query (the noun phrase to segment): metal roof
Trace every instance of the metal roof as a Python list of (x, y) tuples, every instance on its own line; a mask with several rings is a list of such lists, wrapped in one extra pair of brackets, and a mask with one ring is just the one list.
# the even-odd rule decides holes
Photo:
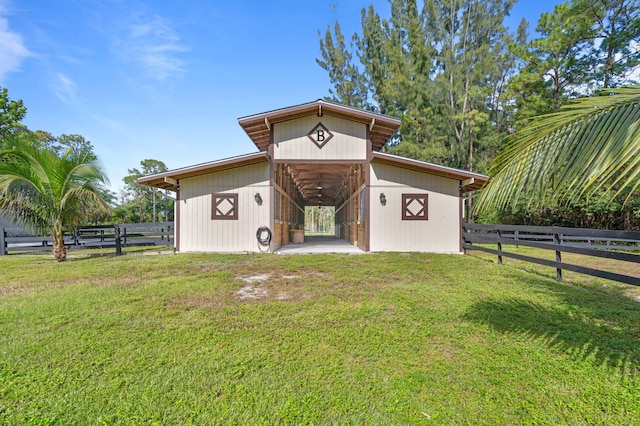
[(434, 175), (447, 177), (463, 181), (462, 190), (466, 192), (480, 189), (489, 179), (487, 176), (472, 172), (448, 167), (426, 162), (384, 153), (374, 152), (371, 157), (371, 161), (409, 169)]
[(137, 178), (136, 182), (142, 184), (168, 190), (175, 191), (178, 189), (178, 181), (181, 179), (200, 175), (263, 162), (269, 160), (267, 153), (263, 152), (249, 154), (210, 162), (209, 162), (173, 170), (161, 173)]
[[(177, 169), (162, 173), (137, 178), (136, 182), (142, 184), (168, 190), (175, 191), (180, 179), (244, 166), (269, 161), (269, 157), (266, 152), (258, 152)], [(401, 167), (425, 173), (456, 179), (463, 182), (462, 189), (466, 192), (479, 189), (489, 180), (487, 176), (480, 174), (421, 161), (379, 152), (374, 152), (371, 156), (371, 161), (398, 167)], [(318, 168), (316, 172), (328, 175), (325, 181), (334, 170), (325, 169), (330, 166), (330, 161), (327, 165), (313, 164), (314, 168)], [(304, 161), (299, 161), (297, 167), (304, 167)], [(345, 167), (341, 164), (334, 164), (333, 167)], [(317, 179), (310, 179), (315, 183)]]

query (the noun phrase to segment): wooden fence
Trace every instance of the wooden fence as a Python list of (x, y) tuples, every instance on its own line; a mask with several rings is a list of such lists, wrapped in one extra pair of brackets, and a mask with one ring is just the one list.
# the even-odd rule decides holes
[[(121, 247), (144, 246), (174, 246), (174, 222), (169, 222), (156, 223), (124, 224), (87, 226), (79, 227), (63, 239), (68, 249), (99, 248), (114, 248), (117, 254), (121, 253)], [(14, 236), (9, 236), (5, 228), (0, 228), (0, 255), (18, 252), (47, 251), (52, 251), (52, 237)]]
[[(562, 271), (567, 270), (638, 286), (640, 286), (640, 277), (633, 276), (565, 263), (562, 259), (562, 252), (609, 259), (638, 264), (638, 270), (640, 276), (640, 232), (585, 229), (554, 227), (498, 225), (463, 224), (463, 250), (477, 250), (497, 255), (499, 264), (506, 257), (539, 264), (556, 268), (557, 281), (562, 282)], [(504, 246), (524, 246), (550, 250), (555, 252), (555, 261), (507, 251)], [(485, 245), (496, 245), (495, 249)]]

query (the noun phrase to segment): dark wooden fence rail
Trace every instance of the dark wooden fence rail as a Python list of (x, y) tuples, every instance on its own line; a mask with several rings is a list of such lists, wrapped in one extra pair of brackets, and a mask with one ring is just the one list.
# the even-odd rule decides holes
[[(633, 285), (640, 286), (640, 277), (632, 276), (600, 270), (588, 267), (563, 263), (562, 258), (563, 252), (636, 263), (640, 273), (640, 254), (635, 253), (640, 250), (640, 232), (599, 230), (555, 227), (496, 225), (463, 224), (463, 250), (477, 250), (497, 255), (499, 264), (504, 256), (524, 261), (555, 267), (558, 282), (562, 282), (562, 269), (612, 280)], [(555, 261), (506, 251), (504, 245), (533, 247), (555, 251)], [(496, 245), (495, 249), (485, 245)]]
[[(121, 253), (121, 247), (144, 246), (170, 246), (174, 244), (174, 222), (169, 222), (156, 223), (126, 224), (83, 226), (76, 229), (69, 235), (64, 238), (66, 246), (70, 249), (97, 248), (115, 248), (117, 254)], [(5, 229), (0, 228), (0, 255), (17, 252), (38, 251), (50, 251), (52, 247), (52, 239), (48, 237), (39, 237), (9, 236)]]

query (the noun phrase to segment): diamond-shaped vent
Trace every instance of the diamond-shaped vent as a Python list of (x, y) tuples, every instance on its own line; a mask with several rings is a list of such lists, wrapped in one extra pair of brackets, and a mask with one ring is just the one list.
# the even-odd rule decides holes
[(322, 123), (318, 123), (306, 136), (321, 150), (334, 136), (329, 129), (326, 128)]
[(415, 199), (413, 199), (407, 206), (407, 212), (414, 216), (418, 216), (424, 213), (424, 205), (419, 201)]
[(219, 203), (217, 207), (218, 213), (224, 216), (227, 216), (234, 207), (232, 203), (227, 199), (225, 198)]
[(402, 220), (428, 220), (428, 194), (402, 194), (403, 207), (402, 216)]
[(217, 193), (219, 194), (212, 194), (212, 220), (238, 220), (238, 194)]

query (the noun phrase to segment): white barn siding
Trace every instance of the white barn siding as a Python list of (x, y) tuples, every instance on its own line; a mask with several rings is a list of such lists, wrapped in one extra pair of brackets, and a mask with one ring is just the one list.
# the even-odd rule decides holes
[[(268, 162), (256, 164), (184, 179), (180, 181), (180, 237), (179, 245), (180, 251), (228, 252), (245, 251), (258, 251), (256, 232), (260, 226), (269, 226), (271, 204), (269, 183), (270, 167)], [(238, 194), (238, 220), (212, 220), (212, 193), (221, 193)], [(263, 200), (261, 207), (255, 202), (255, 193), (260, 193)]]
[[(280, 123), (273, 124), (274, 151), (273, 155), (275, 160), (346, 160), (363, 160), (367, 159), (366, 125), (326, 114), (321, 117), (313, 115)], [(322, 123), (333, 134), (333, 138), (320, 148), (306, 136), (318, 123)]]
[[(456, 253), (460, 252), (460, 225), (459, 180), (419, 172), (373, 162), (371, 166), (370, 192), (371, 196), (370, 224), (370, 251), (410, 251)], [(428, 220), (402, 220), (402, 194), (428, 194)], [(380, 200), (380, 193), (385, 193), (386, 205), (382, 207)]]

